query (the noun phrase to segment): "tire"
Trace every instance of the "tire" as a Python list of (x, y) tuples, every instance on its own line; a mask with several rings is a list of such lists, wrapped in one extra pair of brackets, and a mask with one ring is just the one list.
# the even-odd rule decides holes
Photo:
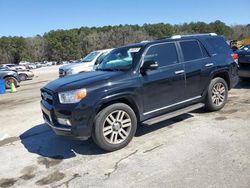
[(15, 79), (17, 78), (11, 77), (6, 77), (5, 80), (5, 85), (6, 89), (10, 89), (11, 88), (10, 84), (13, 82), (17, 88), (17, 83), (19, 82)]
[(21, 81), (23, 81), (27, 80), (27, 75), (25, 74), (20, 74), (19, 77)]
[(209, 85), (206, 99), (205, 104), (205, 108), (209, 111), (217, 111), (223, 108), (224, 107), (228, 97), (228, 86), (226, 82), (223, 78), (218, 77), (211, 80), (211, 81)]
[(135, 114), (133, 110), (127, 105), (123, 103), (117, 103), (109, 106), (101, 110), (97, 115), (95, 119), (93, 132), (92, 133), (92, 137), (94, 142), (101, 148), (106, 151), (113, 151), (118, 150), (126, 146), (127, 146), (134, 136), (137, 129), (137, 119)]

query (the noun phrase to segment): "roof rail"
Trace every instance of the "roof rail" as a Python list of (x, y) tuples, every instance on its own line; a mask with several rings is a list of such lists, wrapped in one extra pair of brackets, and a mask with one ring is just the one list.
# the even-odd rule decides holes
[(213, 36), (217, 36), (217, 34), (215, 33), (205, 33), (203, 34), (195, 34), (181, 35), (174, 35), (170, 38), (173, 39), (179, 39), (183, 37), (196, 36), (208, 36), (206, 35)]

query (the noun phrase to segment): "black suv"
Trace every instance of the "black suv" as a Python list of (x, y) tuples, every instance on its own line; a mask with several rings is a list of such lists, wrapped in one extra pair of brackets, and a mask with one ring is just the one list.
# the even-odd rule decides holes
[(129, 45), (115, 49), (106, 56), (96, 71), (83, 73), (56, 80), (51, 82), (41, 89), (41, 106), (44, 119), (47, 124), (59, 135), (69, 136), (80, 139), (85, 139), (92, 137), (95, 143), (104, 150), (113, 151), (124, 147), (130, 142), (134, 135), (138, 126), (142, 122), (146, 124), (153, 124), (181, 114), (186, 113), (205, 106), (206, 110), (213, 111), (220, 110), (226, 103), (228, 96), (228, 91), (238, 83), (238, 71), (237, 66), (232, 57), (232, 51), (225, 41), (224, 37), (213, 34), (200, 34), (198, 35), (175, 36), (166, 39)]

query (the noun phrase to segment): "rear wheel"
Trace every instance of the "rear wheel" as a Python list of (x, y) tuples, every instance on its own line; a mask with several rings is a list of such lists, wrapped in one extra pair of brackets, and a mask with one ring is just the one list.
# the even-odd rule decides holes
[(17, 88), (17, 83), (18, 83), (16, 79), (13, 77), (9, 77), (5, 78), (5, 87), (8, 89), (12, 88), (11, 87), (11, 83), (15, 83), (14, 84)]
[(210, 83), (209, 88), (208, 86), (208, 91), (206, 101), (206, 109), (210, 111), (217, 111), (223, 108), (227, 100), (228, 96), (228, 88), (227, 84), (224, 79), (217, 77), (218, 78), (214, 78)]
[(122, 148), (126, 146), (132, 139), (136, 131), (137, 127), (137, 121), (136, 116), (134, 112), (128, 105), (121, 103), (117, 103), (107, 107), (100, 111), (96, 117), (95, 121), (95, 125), (92, 136), (95, 143), (101, 148), (107, 151), (114, 151)]

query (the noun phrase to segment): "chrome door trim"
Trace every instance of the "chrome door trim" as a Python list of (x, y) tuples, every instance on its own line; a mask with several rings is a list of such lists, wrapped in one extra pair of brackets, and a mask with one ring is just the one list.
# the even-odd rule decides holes
[(204, 66), (209, 67), (210, 67), (214, 65), (214, 63), (209, 63)]
[(201, 98), (203, 96), (198, 96), (191, 98), (174, 104), (173, 104), (160, 108), (147, 112), (143, 113), (143, 115), (147, 115), (152, 113), (166, 109), (167, 109), (174, 106), (188, 102), (193, 100)]
[(185, 71), (183, 70), (177, 70), (179, 71), (175, 71), (176, 76), (177, 75), (185, 73)]

